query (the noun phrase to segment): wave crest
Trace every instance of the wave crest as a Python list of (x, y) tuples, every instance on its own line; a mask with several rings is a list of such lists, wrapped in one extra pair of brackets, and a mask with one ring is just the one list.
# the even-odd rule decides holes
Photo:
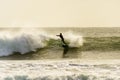
[[(42, 30), (32, 29), (28, 30), (24, 30), (22, 29), (20, 30), (15, 31), (11, 30), (4, 30), (0, 32), (0, 56), (7, 56), (13, 54), (13, 52), (21, 52), (19, 53), (23, 54), (27, 53), (31, 51), (36, 51), (37, 48), (45, 48), (43, 47), (47, 46), (47, 41), (48, 43), (50, 39), (58, 40), (56, 39), (59, 39), (55, 36), (57, 35), (51, 35), (48, 33)], [(68, 44), (72, 47), (77, 47), (82, 46), (83, 41), (82, 40), (82, 36), (75, 35), (71, 32), (66, 32), (64, 36), (66, 40), (71, 44)]]

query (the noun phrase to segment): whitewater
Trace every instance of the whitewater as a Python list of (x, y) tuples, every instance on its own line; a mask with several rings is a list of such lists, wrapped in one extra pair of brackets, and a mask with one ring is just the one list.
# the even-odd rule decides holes
[(120, 60), (88, 60), (82, 59), (84, 60), (74, 59), (68, 60), (70, 59), (66, 60), (40, 60), (18, 61), (0, 61), (0, 80), (120, 80)]
[[(10, 29), (0, 29), (0, 80), (120, 80), (120, 32), (120, 28), (53, 28), (45, 29), (47, 28), (42, 29), (24, 28), (20, 28), (16, 29), (12, 28)], [(60, 38), (55, 35), (59, 35), (58, 34), (62, 32), (66, 42), (69, 44), (70, 48), (68, 52), (64, 57), (63, 53), (64, 48), (63, 50), (62, 44)]]
[[(52, 40), (59, 40), (59, 39), (56, 35), (58, 34), (51, 35), (53, 34), (48, 33), (43, 30), (37, 29), (18, 29), (20, 30), (12, 29), (4, 29), (6, 30), (1, 30), (0, 33), (0, 56), (8, 56), (14, 53), (15, 52), (19, 52), (20, 54), (24, 54), (32, 51), (34, 52), (38, 49), (44, 48), (44, 47), (48, 46), (49, 41)], [(82, 46), (83, 42), (82, 36), (80, 35), (74, 35), (71, 31), (67, 31), (69, 32), (64, 33), (66, 39), (69, 43), (69, 46), (72, 47), (78, 47)]]

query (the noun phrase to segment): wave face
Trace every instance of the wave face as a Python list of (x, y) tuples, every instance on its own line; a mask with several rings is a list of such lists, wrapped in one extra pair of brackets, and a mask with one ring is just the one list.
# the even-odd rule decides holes
[[(32, 51), (36, 52), (38, 49), (45, 48), (44, 51), (46, 48), (51, 50), (48, 50), (52, 53), (55, 53), (50, 49), (53, 48), (57, 53), (59, 49), (60, 52), (60, 48), (62, 44), (60, 37), (55, 36), (62, 32), (65, 39), (65, 41), (70, 45), (68, 46), (76, 48), (82, 51), (116, 51), (116, 50), (119, 51), (120, 49), (120, 28), (40, 28), (34, 28), (36, 29), (30, 28), (14, 29), (10, 28), (12, 29), (0, 29), (0, 56), (8, 56), (16, 52), (19, 52), (20, 54), (24, 54), (28, 53)], [(76, 53), (75, 50), (74, 53)], [(81, 35), (82, 33), (82, 37)]]
[(104, 51), (102, 50), (111, 51), (120, 50), (120, 29), (119, 27), (115, 27), (111, 28), (103, 27), (104, 28), (100, 27), (99, 28), (97, 27), (94, 27), (90, 28), (55, 28), (57, 29), (52, 28), (51, 30), (57, 31), (55, 30), (57, 30), (65, 32), (65, 31), (69, 30), (74, 31), (74, 32), (83, 36), (83, 43), (84, 41), (82, 48), (81, 46), (82, 51), (86, 51), (97, 50), (97, 51), (99, 50)]
[[(0, 33), (0, 56), (7, 56), (13, 54), (14, 52), (18, 52), (22, 54), (28, 53), (28, 52), (32, 51), (36, 51), (36, 49), (41, 48), (47, 47), (51, 42), (51, 40), (53, 41), (57, 41), (61, 40), (57, 37), (56, 38), (56, 34), (54, 35), (46, 32), (46, 31), (38, 29), (3, 29), (5, 30), (1, 30)], [(78, 47), (82, 46), (83, 43), (82, 36), (73, 34), (72, 32), (67, 32), (63, 35), (65, 35), (66, 40), (72, 48), (73, 47)]]
[(83, 44), (82, 49), (83, 51), (94, 50), (99, 50), (104, 51), (102, 50), (111, 51), (120, 50), (120, 37), (84, 37), (84, 46)]

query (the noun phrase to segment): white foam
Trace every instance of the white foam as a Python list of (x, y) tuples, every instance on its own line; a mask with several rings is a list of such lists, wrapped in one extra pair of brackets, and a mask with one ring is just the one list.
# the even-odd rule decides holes
[(0, 80), (119, 80), (120, 78), (120, 69), (117, 68), (120, 68), (120, 60), (37, 60), (33, 61), (29, 60), (31, 61), (0, 61)]
[(80, 35), (76, 34), (71, 31), (69, 31), (65, 33), (65, 40), (66, 38), (69, 43), (70, 43), (69, 46), (74, 47), (79, 47), (83, 45), (83, 37)]
[[(19, 53), (24, 54), (31, 51), (36, 51), (37, 48), (42, 48), (48, 45), (47, 44), (46, 42), (50, 40), (48, 39), (59, 39), (55, 36), (57, 35), (50, 35), (50, 33), (48, 33), (42, 30), (38, 29), (30, 29), (26, 28), (24, 29), (25, 28), (21, 29), (15, 31), (15, 29), (11, 30), (13, 29), (9, 29), (3, 30), (0, 32), (0, 56), (7, 56), (13, 54), (13, 52), (21, 52)], [(70, 45), (72, 47), (78, 47), (82, 46), (83, 43), (82, 36), (71, 33), (73, 32), (68, 32), (67, 34), (66, 32), (64, 36), (66, 40), (70, 42), (69, 46)]]
[(0, 32), (0, 56), (6, 56), (12, 54), (14, 52), (20, 52), (22, 54), (26, 53), (30, 51), (35, 51), (37, 47), (38, 48), (42, 48), (46, 46), (45, 40), (46, 41), (48, 41), (50, 38), (48, 35), (41, 31), (39, 31), (39, 34), (37, 30), (20, 30), (16, 32), (16, 31), (13, 32), (8, 30), (6, 31), (4, 31)]

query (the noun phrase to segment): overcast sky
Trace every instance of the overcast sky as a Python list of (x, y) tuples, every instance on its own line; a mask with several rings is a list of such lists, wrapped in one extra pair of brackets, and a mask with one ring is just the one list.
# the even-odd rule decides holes
[(0, 0), (0, 27), (120, 27), (120, 0)]

